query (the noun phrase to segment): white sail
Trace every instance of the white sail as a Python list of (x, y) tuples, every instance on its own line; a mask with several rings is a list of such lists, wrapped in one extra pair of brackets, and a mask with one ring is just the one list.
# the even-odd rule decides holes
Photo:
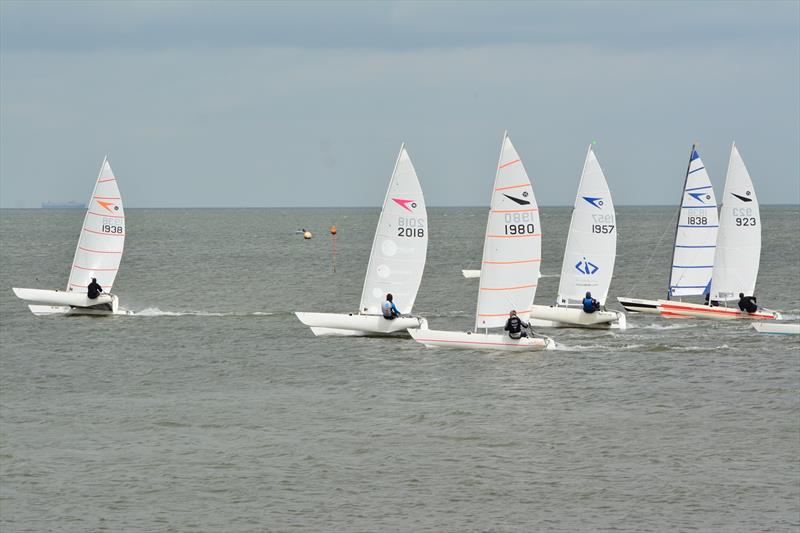
[(535, 295), (540, 268), (541, 254), (541, 230), (538, 209), (531, 183), (520, 158), (506, 133), (502, 143), (485, 236), (480, 278), (480, 286), (476, 314), (475, 329), (504, 326), (510, 310), (516, 310), (520, 318), (527, 318)]
[(115, 177), (106, 157), (103, 162), (90, 200), (73, 261), (67, 288), (68, 291), (86, 293), (88, 285), (94, 277), (106, 293), (111, 291), (121, 261), (125, 238), (125, 219), (122, 201)]
[(758, 200), (750, 176), (734, 143), (731, 151), (722, 202), (716, 253), (714, 259), (713, 279), (711, 286), (711, 299), (719, 301), (738, 300), (740, 292), (750, 296), (754, 294), (759, 267), (761, 247), (761, 225)]
[(422, 190), (410, 158), (403, 144), (400, 150), (384, 202), (374, 239), (360, 303), (360, 312), (366, 314), (379, 314), (387, 293), (392, 293), (396, 305), (401, 314), (407, 314), (411, 312), (421, 280), (426, 260), (428, 237), (427, 214)]
[(692, 149), (683, 192), (680, 214), (677, 225), (668, 295), (673, 296), (700, 295), (709, 292), (719, 225), (716, 200), (708, 174), (694, 145)]
[(559, 305), (579, 304), (588, 290), (601, 304), (605, 304), (615, 265), (617, 233), (614, 207), (605, 176), (590, 145), (586, 158), (573, 210), (564, 256), (557, 300)]

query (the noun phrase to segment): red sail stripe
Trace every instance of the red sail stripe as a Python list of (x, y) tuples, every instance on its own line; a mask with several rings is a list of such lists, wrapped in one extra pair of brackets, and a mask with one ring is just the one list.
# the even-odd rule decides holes
[(89, 252), (96, 253), (120, 254), (123, 252), (121, 251), (102, 251), (90, 249), (85, 248), (79, 245), (79, 249)]
[(497, 191), (518, 188), (527, 187), (532, 186), (528, 183), (524, 184), (522, 184), (497, 188), (494, 190)]
[(537, 284), (530, 284), (526, 285), (511, 287), (488, 288), (480, 288), (480, 290), (485, 291), (495, 291), (516, 290), (537, 287)]
[(108, 218), (119, 218), (123, 219), (126, 217), (123, 215), (117, 215), (110, 213), (97, 213), (90, 211), (88, 211), (88, 213), (96, 216), (100, 216)]
[(73, 265), (73, 268), (82, 269), (80, 270), (95, 271), (99, 272), (102, 271), (118, 271), (118, 268), (88, 268), (76, 265)]
[(499, 166), (499, 169), (502, 169), (513, 164), (518, 163), (522, 160), (518, 159), (506, 163)]

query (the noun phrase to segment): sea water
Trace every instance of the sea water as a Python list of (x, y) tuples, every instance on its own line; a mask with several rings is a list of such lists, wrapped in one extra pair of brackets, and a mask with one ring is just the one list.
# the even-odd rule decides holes
[[(127, 209), (127, 241), (114, 291), (133, 317), (34, 317), (10, 287), (64, 288), (84, 213), (74, 211), (2, 210), (0, 223), (0, 531), (14, 531), (797, 531), (800, 526), (800, 343), (796, 337), (758, 335), (745, 321), (666, 320), (652, 315), (628, 314), (628, 331), (544, 330), (559, 343), (556, 351), (523, 354), (427, 349), (407, 338), (317, 338), (293, 316), (294, 310), (344, 312), (357, 309), (378, 209), (328, 209), (181, 210)], [(480, 268), (486, 208), (432, 208), (429, 213), (430, 241), (427, 265), (415, 309), (436, 329), (466, 330), (472, 328), (478, 281), (461, 277), (461, 268)], [(662, 298), (666, 290), (676, 209), (631, 207), (618, 209), (619, 249), (608, 307), (619, 309), (614, 297)], [(800, 276), (800, 212), (797, 207), (763, 207), (763, 248), (757, 294), (759, 303), (797, 317)], [(542, 208), (543, 262), (537, 304), (554, 302), (571, 209)], [(337, 225), (335, 270), (329, 225)], [(307, 241), (296, 230), (306, 228), (315, 235)]]

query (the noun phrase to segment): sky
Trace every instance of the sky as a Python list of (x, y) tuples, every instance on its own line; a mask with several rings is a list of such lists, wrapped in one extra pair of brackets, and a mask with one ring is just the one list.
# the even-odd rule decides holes
[(800, 204), (800, 2), (353, 2), (161, 1), (94, 2), (0, 0), (0, 207), (37, 207), (44, 201), (87, 201), (104, 156), (108, 155), (127, 207), (380, 207), (401, 143), (405, 142), (420, 179), (428, 206), (484, 206), (489, 202), (502, 134), (507, 129), (532, 179), (540, 205), (572, 205), (588, 145), (593, 142), (617, 205), (676, 205), (679, 200), (691, 146), (695, 142), (720, 196), (733, 140), (751, 173), (761, 203)]

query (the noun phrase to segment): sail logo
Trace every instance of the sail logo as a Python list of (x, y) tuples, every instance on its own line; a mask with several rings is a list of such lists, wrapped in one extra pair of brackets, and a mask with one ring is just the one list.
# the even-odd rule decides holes
[[(696, 200), (702, 203), (705, 203), (705, 200), (709, 200), (711, 199), (711, 195), (701, 192), (690, 192), (689, 195), (693, 197)], [(706, 197), (704, 201), (703, 197)]]
[[(507, 194), (502, 195), (520, 205), (530, 205), (530, 201), (514, 197)], [(523, 195), (527, 196), (527, 193), (523, 193)]]
[(409, 212), (413, 212), (412, 209), (417, 207), (417, 203), (410, 199), (392, 198), (393, 201)]
[[(741, 196), (734, 193), (731, 193), (733, 196), (740, 200), (744, 202), (752, 202), (752, 198), (749, 198), (745, 196)], [(745, 195), (749, 196), (751, 195), (751, 191), (746, 191)]]
[(591, 205), (599, 209), (601, 209), (604, 204), (602, 197), (582, 197), (583, 199)]
[(97, 203), (103, 208), (110, 213), (114, 214), (115, 211), (119, 211), (119, 206), (114, 204), (110, 202), (98, 200), (97, 199)]
[(580, 273), (588, 275), (594, 275), (599, 269), (599, 267), (589, 261), (585, 257), (577, 263), (575, 267)]

